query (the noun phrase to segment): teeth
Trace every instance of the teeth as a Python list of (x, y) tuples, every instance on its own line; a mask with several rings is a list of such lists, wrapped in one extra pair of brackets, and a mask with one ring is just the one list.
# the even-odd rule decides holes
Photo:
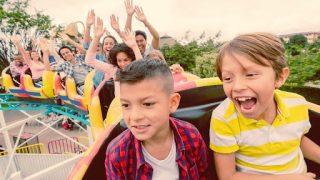
[(251, 99), (251, 97), (239, 97), (234, 99), (237, 99), (235, 100), (241, 101), (245, 101)]
[(146, 125), (140, 125), (135, 127), (139, 128), (144, 128), (148, 126)]

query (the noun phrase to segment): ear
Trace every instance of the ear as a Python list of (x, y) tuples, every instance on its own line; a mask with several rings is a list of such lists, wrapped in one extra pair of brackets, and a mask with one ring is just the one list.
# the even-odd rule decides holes
[(285, 82), (289, 75), (289, 69), (290, 68), (286, 67), (282, 69), (282, 71), (279, 76), (276, 80), (275, 82), (275, 86), (276, 88), (280, 88)]
[(181, 97), (180, 94), (176, 93), (174, 93), (170, 95), (170, 99), (169, 106), (170, 113), (172, 113), (176, 111), (179, 105)]

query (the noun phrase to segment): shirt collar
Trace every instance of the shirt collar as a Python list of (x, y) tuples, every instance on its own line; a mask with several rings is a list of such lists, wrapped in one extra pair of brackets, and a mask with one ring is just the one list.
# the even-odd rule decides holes
[(181, 136), (180, 135), (181, 132), (178, 131), (178, 128), (175, 122), (175, 118), (171, 117), (170, 118), (170, 127), (171, 127), (174, 134), (174, 138), (175, 140), (177, 153), (176, 156), (176, 160), (181, 159), (184, 154), (185, 150), (185, 146)]
[[(171, 117), (169, 119), (171, 129), (173, 132), (176, 145), (177, 153), (176, 158), (177, 160), (181, 158), (184, 154), (185, 148), (185, 146), (182, 139), (180, 135), (177, 127), (175, 123), (175, 118)], [(134, 139), (134, 146), (136, 150), (137, 148), (137, 169), (139, 169), (141, 165), (147, 164), (147, 163), (144, 158), (144, 154), (143, 156), (141, 141), (140, 141), (135, 138), (134, 137), (132, 133), (131, 134)]]
[(143, 151), (142, 153), (142, 148), (141, 141), (140, 141), (134, 137), (134, 136), (131, 132), (132, 137), (134, 140), (134, 147), (137, 151), (136, 152), (137, 157), (136, 155), (137, 161), (137, 171), (140, 167), (140, 166), (144, 165), (146, 162), (144, 158)]

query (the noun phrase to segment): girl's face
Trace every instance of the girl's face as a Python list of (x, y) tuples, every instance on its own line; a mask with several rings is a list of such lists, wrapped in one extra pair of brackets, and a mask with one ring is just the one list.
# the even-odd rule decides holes
[(32, 60), (39, 60), (39, 56), (37, 52), (33, 51), (30, 53), (30, 55)]
[(122, 52), (120, 52), (116, 55), (117, 63), (120, 69), (124, 69), (126, 66), (132, 62), (132, 59), (128, 57), (126, 53)]
[(105, 38), (105, 39), (103, 43), (103, 51), (108, 55), (111, 49), (114, 47), (115, 43), (113, 39), (109, 37)]

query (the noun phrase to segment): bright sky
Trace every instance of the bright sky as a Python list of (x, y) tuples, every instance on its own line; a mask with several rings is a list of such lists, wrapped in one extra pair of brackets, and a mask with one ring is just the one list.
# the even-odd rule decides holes
[[(186, 31), (190, 31), (191, 38), (198, 37), (205, 30), (206, 37), (212, 36), (221, 30), (222, 35), (222, 40), (229, 40), (238, 34), (250, 32), (265, 31), (280, 34), (314, 31), (320, 31), (320, 0), (221, 0), (134, 0), (134, 4), (142, 6), (149, 22), (157, 29), (161, 36), (166, 34), (180, 40), (182, 39)], [(102, 17), (109, 31), (113, 34), (115, 33), (110, 26), (109, 16), (113, 13), (119, 17), (121, 29), (124, 27), (126, 16), (125, 6), (123, 0), (31, 0), (30, 4), (32, 9), (42, 10), (46, 14), (53, 18), (53, 22), (65, 24), (76, 21), (85, 21), (88, 10), (94, 9), (97, 15)], [(133, 19), (133, 29), (139, 29), (144, 30), (144, 27), (140, 21)]]

